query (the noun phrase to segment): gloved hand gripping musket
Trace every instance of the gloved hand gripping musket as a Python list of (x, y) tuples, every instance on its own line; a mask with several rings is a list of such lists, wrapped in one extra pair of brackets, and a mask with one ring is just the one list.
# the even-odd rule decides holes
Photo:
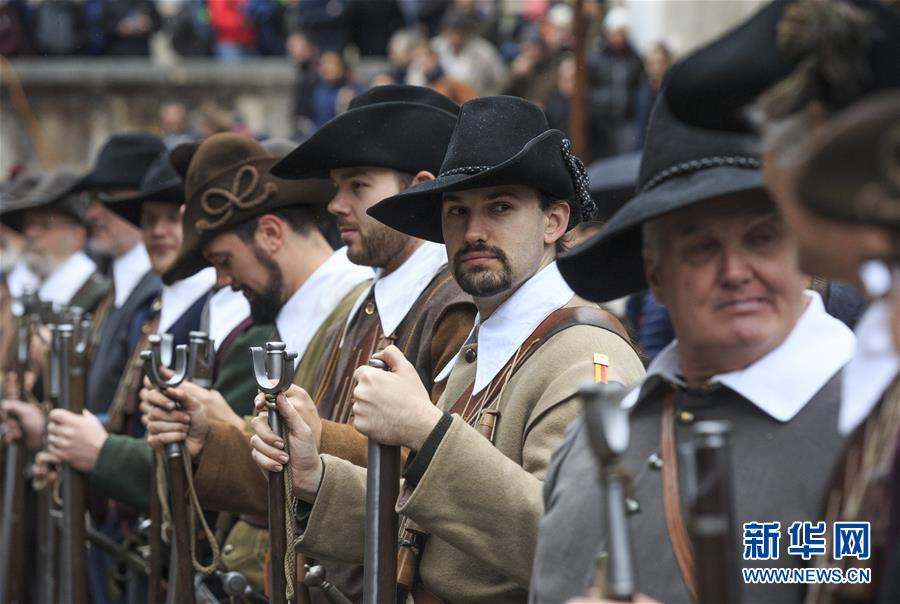
[[(369, 437), (368, 448), (366, 507), (366, 531), (365, 538), (363, 600), (365, 604), (380, 604), (397, 601), (397, 558), (399, 522), (395, 507), (399, 492), (400, 447), (384, 445)], [(370, 366), (390, 371), (384, 361), (373, 358), (367, 362)]]
[[(165, 449), (169, 475), (171, 498), (171, 508), (173, 527), (173, 556), (176, 564), (170, 565), (168, 590), (166, 601), (170, 603), (180, 603), (192, 604), (194, 600), (193, 578), (187, 493), (187, 478), (184, 465), (184, 446), (180, 443), (170, 443)], [(145, 359), (145, 367), (152, 383), (160, 390), (177, 387), (187, 376), (188, 362), (188, 346), (180, 345), (175, 348), (175, 372), (168, 380), (164, 380), (158, 371), (164, 359), (162, 347), (163, 339), (159, 334), (149, 336), (150, 350), (150, 363)]]
[(630, 437), (628, 412), (619, 405), (626, 391), (623, 385), (616, 383), (598, 383), (581, 389), (579, 393), (584, 403), (585, 421), (590, 442), (600, 469), (600, 478), (603, 488), (607, 541), (605, 553), (599, 559), (597, 573), (597, 585), (601, 598), (619, 601), (631, 601), (636, 593), (636, 576), (626, 508), (626, 495), (630, 476), (621, 461), (621, 457), (627, 449)]
[[(288, 388), (292, 382), (295, 353), (287, 353), (283, 342), (267, 342), (265, 349), (258, 347), (250, 347), (255, 378), (260, 391), (264, 393), (268, 410), (268, 427), (285, 441), (281, 417), (277, 410), (276, 403), (277, 396)], [(285, 557), (287, 552), (286, 498), (284, 472), (269, 472), (268, 481), (268, 520), (270, 536), (270, 547), (269, 551), (270, 563), (269, 573), (270, 587), (270, 600), (272, 604), (286, 604), (287, 582), (285, 572)]]
[(728, 438), (731, 428), (730, 423), (723, 421), (698, 422), (694, 427), (695, 441), (691, 444), (689, 459), (693, 462), (690, 514), (688, 528), (694, 548), (698, 604), (728, 603), (732, 604), (739, 602), (740, 592), (738, 581), (737, 541), (735, 533), (731, 459)]
[[(85, 518), (86, 496), (84, 475), (71, 467), (68, 463), (63, 463), (60, 473), (60, 489), (62, 504), (62, 525), (60, 533), (59, 572), (59, 601), (76, 604), (86, 604), (88, 600), (86, 554), (86, 531)], [(84, 409), (86, 381), (86, 337), (81, 341), (75, 341), (76, 331), (73, 325), (59, 325), (58, 330), (60, 341), (60, 389), (59, 404), (61, 408), (80, 415)], [(78, 326), (79, 335), (85, 335), (90, 327)]]

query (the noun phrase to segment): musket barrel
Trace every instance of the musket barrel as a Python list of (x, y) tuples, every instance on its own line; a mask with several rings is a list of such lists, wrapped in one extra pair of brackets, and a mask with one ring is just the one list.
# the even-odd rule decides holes
[(731, 464), (728, 438), (731, 428), (729, 422), (721, 421), (697, 422), (694, 428), (696, 438), (692, 448), (696, 479), (690, 514), (690, 530), (696, 559), (696, 579), (699, 604), (727, 603), (732, 604), (739, 602), (740, 596), (734, 517)]
[[(21, 597), (22, 579), (22, 561), (24, 557), (24, 528), (22, 520), (25, 504), (25, 479), (26, 455), (22, 444), (17, 441), (5, 444), (3, 498), (2, 516), (0, 514), (0, 602), (6, 602)], [(16, 358), (15, 367), (20, 400), (26, 400), (25, 375), (28, 364), (30, 348), (30, 328), (27, 313), (17, 319), (16, 334)], [(25, 304), (30, 305), (28, 301), (22, 300)]]
[[(369, 437), (368, 445), (366, 516), (366, 532), (365, 537), (363, 599), (365, 604), (378, 604), (397, 601), (397, 559), (399, 522), (395, 507), (399, 493), (400, 471), (400, 447), (384, 445)], [(369, 359), (369, 365), (388, 371), (387, 365), (379, 359)]]
[[(57, 600), (58, 552), (58, 534), (61, 512), (57, 509), (52, 496), (52, 490), (49, 486), (38, 493), (38, 601), (51, 602)], [(51, 333), (51, 343), (49, 355), (47, 383), (51, 408), (59, 405), (61, 393), (60, 357), (61, 353), (60, 332), (57, 325), (51, 324), (49, 328)]]
[[(86, 498), (84, 475), (65, 463), (61, 469), (62, 527), (60, 534), (60, 569), (60, 601), (75, 604), (82, 604), (88, 601), (87, 585), (85, 508)], [(84, 407), (84, 381), (82, 360), (75, 349), (74, 330), (72, 325), (61, 325), (59, 329), (61, 346), (60, 357), (60, 407), (80, 415)]]
[[(268, 519), (270, 534), (270, 580), (271, 584), (270, 596), (272, 604), (278, 604), (286, 602), (286, 581), (284, 563), (287, 549), (286, 528), (286, 517), (284, 472), (269, 472), (268, 493)], [(280, 415), (274, 407), (274, 396), (272, 396), (272, 405), (269, 410), (268, 419), (270, 429), (276, 434), (283, 435)]]

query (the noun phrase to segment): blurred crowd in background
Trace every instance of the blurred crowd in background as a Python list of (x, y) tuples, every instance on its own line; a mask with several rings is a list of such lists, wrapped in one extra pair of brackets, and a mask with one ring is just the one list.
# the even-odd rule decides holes
[[(284, 56), (296, 65), (297, 76), (292, 107), (294, 138), (300, 142), (348, 105), (353, 96), (375, 84), (405, 83), (430, 86), (460, 103), (477, 96), (495, 94), (518, 95), (543, 106), (551, 126), (569, 132), (570, 102), (575, 89), (574, 8), (565, 0), (162, 0), (0, 0), (0, 55), (54, 57), (59, 56), (150, 57), (160, 41), (181, 57), (215, 57), (222, 61), (237, 61), (266, 56)], [(625, 8), (597, 0), (585, 0), (589, 21), (587, 39), (587, 162), (640, 149), (649, 111), (666, 70), (673, 61), (672, 52), (661, 42), (642, 57), (630, 41), (630, 16)], [(193, 108), (174, 99), (161, 105), (161, 128), (172, 145), (223, 130), (241, 129), (239, 116), (211, 104)], [(353, 71), (360, 60), (374, 60), (384, 67), (363, 82)]]

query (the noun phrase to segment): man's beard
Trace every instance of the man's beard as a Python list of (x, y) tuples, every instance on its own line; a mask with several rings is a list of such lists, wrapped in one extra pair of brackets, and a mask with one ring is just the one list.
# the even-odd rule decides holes
[(251, 318), (255, 324), (273, 324), (283, 304), (281, 297), (283, 289), (283, 274), (276, 262), (270, 258), (254, 243), (252, 247), (255, 257), (267, 272), (267, 284), (261, 292), (251, 292), (253, 297), (248, 297), (246, 288), (244, 291), (249, 303)]
[(59, 259), (53, 258), (46, 254), (42, 254), (31, 250), (26, 250), (22, 255), (23, 262), (28, 269), (37, 276), (42, 279), (47, 278), (54, 270), (60, 266), (62, 262)]
[(359, 233), (362, 249), (357, 252), (348, 247), (348, 259), (355, 264), (379, 268), (383, 268), (401, 254), (409, 242), (410, 237), (379, 223), (369, 224), (365, 234), (360, 229)]
[[(482, 243), (467, 245), (454, 255), (453, 274), (461, 289), (474, 297), (483, 298), (491, 297), (509, 289), (512, 285), (512, 270), (508, 259), (504, 252), (499, 248)], [(482, 266), (464, 272), (462, 268), (461, 256), (471, 252), (488, 252), (494, 255), (501, 265), (500, 270), (494, 271)]]

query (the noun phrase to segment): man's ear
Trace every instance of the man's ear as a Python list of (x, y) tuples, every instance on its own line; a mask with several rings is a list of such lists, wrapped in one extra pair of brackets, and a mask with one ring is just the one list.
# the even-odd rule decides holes
[(565, 235), (568, 226), (571, 210), (569, 203), (563, 200), (552, 202), (544, 211), (546, 222), (544, 232), (544, 241), (545, 245), (555, 244), (561, 238)]
[(414, 176), (411, 186), (414, 186), (421, 183), (433, 180), (435, 180), (435, 175), (430, 172), (424, 170), (419, 172)]
[(269, 254), (273, 255), (279, 251), (284, 245), (285, 229), (289, 228), (283, 220), (272, 214), (264, 214), (258, 218), (258, 222), (254, 238), (258, 245)]

